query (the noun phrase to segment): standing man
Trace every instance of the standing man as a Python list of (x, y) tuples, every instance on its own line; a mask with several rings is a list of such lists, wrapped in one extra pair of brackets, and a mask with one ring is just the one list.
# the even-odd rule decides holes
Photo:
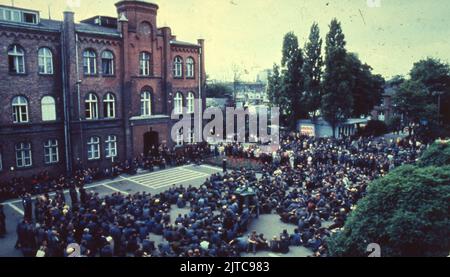
[(31, 195), (28, 193), (26, 193), (22, 199), (22, 203), (24, 210), (24, 218), (31, 221), (32, 219), (32, 202)]
[(76, 190), (75, 185), (73, 184), (70, 189), (69, 192), (71, 200), (72, 206), (77, 206), (78, 202), (78, 194)]
[(0, 238), (3, 238), (6, 233), (6, 224), (5, 220), (6, 218), (3, 210), (3, 206), (1, 203), (0, 205)]
[(227, 159), (225, 158), (223, 158), (222, 164), (224, 174), (227, 170)]

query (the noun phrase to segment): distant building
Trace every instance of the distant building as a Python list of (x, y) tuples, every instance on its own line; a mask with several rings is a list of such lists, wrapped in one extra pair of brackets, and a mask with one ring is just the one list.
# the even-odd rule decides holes
[(261, 71), (257, 74), (256, 81), (258, 83), (262, 83), (266, 85), (268, 84), (269, 78), (270, 77), (272, 73), (272, 69), (266, 69)]
[[(311, 119), (305, 120), (299, 120), (297, 123), (297, 131), (304, 135), (315, 137), (333, 137), (333, 128), (328, 122), (321, 118), (320, 118), (313, 122)], [(337, 125), (335, 131), (335, 138), (340, 138), (344, 136), (349, 136), (353, 135), (361, 128), (367, 125), (368, 119), (349, 119)]]

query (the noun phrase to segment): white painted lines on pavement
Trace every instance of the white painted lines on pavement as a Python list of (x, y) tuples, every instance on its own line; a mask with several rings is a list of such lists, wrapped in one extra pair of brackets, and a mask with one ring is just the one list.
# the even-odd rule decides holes
[(128, 195), (129, 193), (125, 191), (120, 190), (111, 186), (107, 184), (103, 184), (102, 186), (114, 191), (119, 192), (123, 194)]
[(23, 216), (24, 215), (24, 211), (19, 208), (13, 204), (12, 203), (8, 203), (9, 208), (10, 207)]

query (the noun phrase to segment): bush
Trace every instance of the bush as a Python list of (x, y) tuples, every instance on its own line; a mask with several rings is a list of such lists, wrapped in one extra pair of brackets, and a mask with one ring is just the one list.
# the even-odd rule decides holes
[(391, 172), (386, 176), (371, 183), (368, 188), (366, 197), (359, 201), (356, 208), (346, 221), (343, 231), (332, 236), (328, 242), (330, 256), (367, 256), (366, 248), (369, 243), (378, 243), (381, 247), (381, 256), (447, 256), (450, 249), (450, 166), (440, 167), (428, 167), (422, 168), (411, 165), (405, 165)]
[(433, 144), (424, 152), (419, 160), (419, 165), (422, 166), (441, 166), (450, 165), (450, 141), (438, 141)]

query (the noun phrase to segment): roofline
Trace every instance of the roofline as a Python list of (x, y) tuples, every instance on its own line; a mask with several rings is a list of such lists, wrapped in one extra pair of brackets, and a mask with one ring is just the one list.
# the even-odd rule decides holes
[(35, 24), (17, 23), (6, 21), (0, 21), (0, 26), (7, 28), (19, 29), (31, 31), (37, 31), (53, 33), (60, 33), (61, 31), (61, 29), (52, 29), (41, 26), (43, 25)]

